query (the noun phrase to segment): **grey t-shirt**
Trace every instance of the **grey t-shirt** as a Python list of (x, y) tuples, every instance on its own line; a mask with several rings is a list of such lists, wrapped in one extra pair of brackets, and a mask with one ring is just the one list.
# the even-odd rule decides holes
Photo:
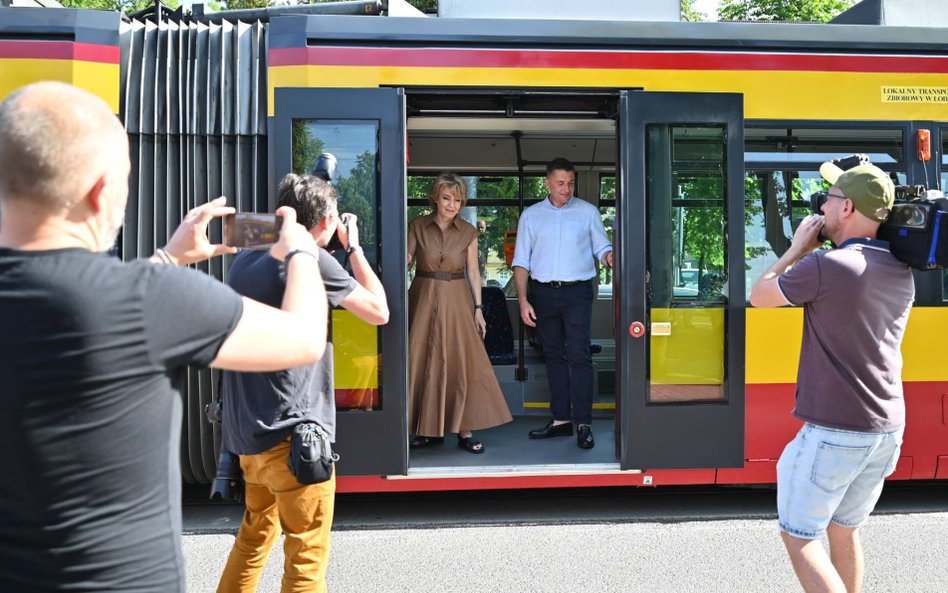
[(181, 551), (180, 432), (182, 424), (182, 388), (187, 385), (187, 366), (209, 364), (242, 315), (242, 300), (234, 291), (207, 275), (191, 270), (138, 261), (126, 264), (114, 258), (80, 249), (21, 251), (0, 248), (0, 452), (0, 591), (24, 593), (38, 591), (126, 591), (168, 593), (186, 591)]
[(914, 296), (914, 282), (910, 268), (892, 256), (885, 241), (853, 239), (844, 243), (837, 249), (811, 253), (778, 278), (778, 286), (790, 303), (804, 306), (804, 329), (798, 376), (794, 415), (799, 419), (825, 427), (864, 432), (888, 432), (904, 426), (905, 414), (901, 377), (902, 364), (901, 343)]
[[(223, 376), (223, 443), (225, 448), (236, 454), (250, 455), (265, 452), (287, 438), (298, 423), (315, 421), (335, 440), (335, 398), (333, 382), (333, 349), (330, 335), (323, 358), (311, 365), (264, 373), (225, 372)], [(275, 307), (281, 306), (286, 284), (279, 277), (279, 263), (266, 252), (244, 251), (235, 256), (228, 273), (228, 284), (242, 295)], [(358, 285), (333, 256), (323, 249), (319, 249), (319, 267), (330, 305), (338, 307)]]

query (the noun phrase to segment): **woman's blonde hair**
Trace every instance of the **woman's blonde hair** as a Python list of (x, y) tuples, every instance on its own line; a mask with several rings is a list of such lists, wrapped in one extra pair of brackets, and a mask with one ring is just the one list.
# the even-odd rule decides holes
[(467, 201), (467, 186), (465, 181), (458, 175), (451, 173), (441, 173), (435, 180), (429, 193), (429, 202), (433, 208), (437, 208), (437, 199), (444, 189), (448, 189), (454, 192), (461, 200), (461, 206), (464, 207)]

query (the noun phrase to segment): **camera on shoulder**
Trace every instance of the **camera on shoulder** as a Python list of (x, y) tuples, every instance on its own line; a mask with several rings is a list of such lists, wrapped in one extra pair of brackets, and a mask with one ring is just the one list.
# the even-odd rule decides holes
[[(901, 261), (918, 270), (936, 270), (948, 267), (948, 199), (941, 190), (928, 188), (921, 185), (895, 185), (895, 201), (886, 219), (879, 227), (877, 237), (889, 243), (891, 253)], [(871, 164), (867, 155), (856, 154), (833, 160), (833, 164), (845, 171), (861, 165)], [(809, 201), (810, 210), (819, 215), (829, 195), (826, 190), (811, 194)]]

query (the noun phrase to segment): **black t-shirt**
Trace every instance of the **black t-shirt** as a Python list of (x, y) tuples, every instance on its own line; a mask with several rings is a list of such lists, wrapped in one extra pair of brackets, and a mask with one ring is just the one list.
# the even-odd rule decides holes
[[(275, 372), (259, 373), (225, 372), (223, 379), (223, 445), (231, 452), (245, 455), (258, 454), (268, 450), (287, 438), (298, 423), (314, 422), (323, 427), (333, 441), (335, 436), (335, 407), (333, 379), (333, 349), (329, 340), (323, 357), (314, 364)], [(279, 263), (266, 252), (244, 251), (236, 256), (228, 272), (228, 284), (242, 295), (275, 307), (281, 306), (286, 284), (279, 277)], [(319, 267), (330, 305), (338, 307), (358, 285), (332, 255), (319, 248)]]
[(26, 252), (0, 248), (0, 486), (0, 591), (96, 591), (176, 592), (186, 590), (180, 543), (180, 483), (179, 448), (182, 417), (182, 388), (186, 383), (188, 364), (207, 365), (242, 315), (242, 301), (231, 289), (202, 273), (139, 261), (127, 264), (109, 256), (78, 249)]

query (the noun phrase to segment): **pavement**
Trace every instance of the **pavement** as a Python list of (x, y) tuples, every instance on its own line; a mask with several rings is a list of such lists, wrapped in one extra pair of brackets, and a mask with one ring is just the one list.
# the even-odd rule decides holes
[[(800, 591), (776, 529), (773, 489), (673, 489), (667, 488), (438, 493), (383, 495), (339, 495), (328, 578), (330, 592), (346, 593), (553, 591), (712, 593)], [(865, 593), (885, 592), (942, 593), (948, 590), (945, 556), (948, 549), (948, 483), (888, 487), (874, 515), (862, 531), (866, 554)], [(189, 592), (213, 592), (243, 512), (239, 505), (186, 504), (184, 545)], [(257, 591), (278, 591), (284, 555), (276, 545)]]

